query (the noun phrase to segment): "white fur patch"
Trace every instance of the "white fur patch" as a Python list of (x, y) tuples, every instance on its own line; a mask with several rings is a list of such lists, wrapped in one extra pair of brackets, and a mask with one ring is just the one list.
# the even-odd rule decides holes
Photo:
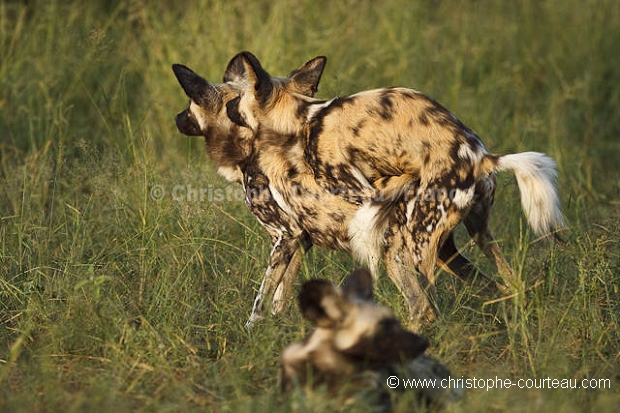
[[(317, 328), (316, 329), (305, 343), (294, 343), (285, 348), (281, 356), (283, 365), (288, 374), (295, 374), (294, 368), (297, 365), (305, 361), (324, 343), (330, 341), (333, 334), (331, 329)], [(330, 363), (330, 360), (322, 359), (322, 368), (327, 369), (338, 366), (335, 360)], [(328, 357), (332, 352), (325, 352)]]
[(465, 190), (460, 189), (456, 189), (453, 196), (452, 201), (459, 209), (463, 209), (467, 207), (471, 202), (474, 195), (475, 187), (473, 185)]
[(352, 253), (356, 259), (367, 265), (375, 280), (378, 276), (378, 266), (381, 236), (377, 230), (377, 214), (379, 211), (379, 207), (370, 203), (365, 203), (362, 207), (357, 210), (348, 227), (348, 231)]
[(236, 81), (227, 83), (233, 88), (240, 91), (238, 106), (238, 111), (243, 120), (252, 131), (256, 132), (259, 126), (251, 108), (257, 105), (256, 98), (253, 92), (253, 86), (245, 79), (239, 79)]
[(202, 110), (200, 106), (191, 100), (190, 99), (189, 111), (193, 117), (195, 117), (199, 126), (201, 130), (205, 130), (207, 126), (207, 121), (202, 115), (201, 117)]
[(459, 158), (472, 161), (476, 164), (480, 162), (484, 154), (482, 151), (477, 151), (472, 149), (469, 144), (465, 143), (461, 143), (459, 146), (458, 153)]
[(442, 221), (445, 220), (446, 216), (447, 215), (444, 207), (443, 204), (438, 204), (437, 209), (441, 212), (441, 216), (440, 220)]
[(374, 334), (380, 320), (390, 318), (393, 314), (389, 309), (372, 304), (362, 304), (358, 305), (356, 310), (348, 321), (349, 321), (337, 334), (334, 338), (334, 344), (335, 348), (342, 351), (353, 347), (365, 337), (368, 337)]
[(411, 218), (415, 207), (416, 205), (417, 198), (419, 197), (419, 189), (418, 192), (415, 197), (407, 202), (406, 214), (407, 220), (407, 224), (409, 224)]
[(230, 182), (242, 182), (243, 178), (243, 175), (239, 167), (220, 166), (217, 171), (219, 175), (223, 177)]
[(274, 200), (275, 200), (278, 205), (284, 212), (295, 220), (297, 220), (297, 215), (292, 209), (289, 204), (285, 200), (281, 193), (273, 186), (269, 184), (269, 188)]
[(318, 112), (327, 107), (331, 105), (334, 99), (332, 99), (328, 101), (320, 104), (315, 104), (309, 107), (308, 113), (307, 116), (307, 120), (308, 122), (314, 119), (314, 118)]
[(351, 169), (351, 173), (353, 176), (362, 186), (363, 187), (367, 189), (373, 189), (372, 185), (369, 182), (363, 174), (358, 168), (352, 167)]

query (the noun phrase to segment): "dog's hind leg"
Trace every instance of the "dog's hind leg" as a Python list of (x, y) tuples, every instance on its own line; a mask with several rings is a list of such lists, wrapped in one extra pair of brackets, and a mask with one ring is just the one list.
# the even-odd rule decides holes
[[(249, 319), (245, 325), (246, 328), (250, 328), (254, 323), (264, 317), (270, 309), (270, 303), (274, 300), (277, 289), (285, 276), (287, 275), (286, 282), (292, 282), (298, 272), (302, 255), (304, 250), (296, 238), (281, 235), (274, 241), (270, 257), (270, 263), (263, 279), (261, 285), (254, 302), (254, 306)], [(287, 274), (289, 267), (291, 271)], [(282, 294), (286, 291), (282, 290)]]
[(415, 331), (419, 330), (422, 321), (431, 322), (435, 319), (435, 310), (431, 307), (427, 294), (434, 295), (434, 285), (431, 292), (421, 286), (418, 280), (417, 264), (412, 255), (411, 246), (413, 242), (405, 227), (401, 227), (394, 225), (386, 235), (387, 247), (384, 253), (384, 259), (388, 276), (400, 291), (405, 300), (409, 314), (409, 327)]
[(496, 241), (488, 228), (487, 223), (481, 223), (488, 218), (479, 216), (470, 213), (465, 219), (464, 223), (471, 237), (489, 260), (497, 269), (506, 285), (495, 283), (495, 288), (505, 295), (508, 295), (510, 292), (509, 288), (513, 288), (517, 285), (515, 277), (512, 269), (506, 260)]
[[(453, 267), (456, 273), (471, 270), (472, 264), (459, 254), (454, 245), (452, 232), (468, 211), (470, 203), (474, 193), (473, 189), (461, 189), (455, 192), (455, 199), (446, 196), (449, 192), (443, 188), (440, 181), (420, 185), (415, 199), (409, 201), (407, 205), (407, 219), (405, 227), (401, 229), (399, 233), (404, 233), (403, 242), (404, 258), (409, 261), (408, 265), (422, 275), (420, 279), (421, 289), (426, 299), (413, 304), (411, 317), (416, 317), (423, 314), (430, 319), (428, 312), (432, 308), (428, 301), (429, 296), (432, 300), (436, 297), (435, 278), (435, 269), (439, 258), (448, 260), (456, 257), (456, 263), (453, 259)], [(456, 253), (455, 257), (447, 256), (450, 252)]]
[[(498, 289), (503, 295), (507, 291), (505, 287), (497, 283), (481, 271), (470, 261), (467, 258), (460, 254), (455, 245), (453, 232), (451, 232), (441, 246), (438, 253), (439, 263), (442, 267), (462, 280), (466, 282), (475, 282), (480, 288), (479, 292), (485, 296), (492, 296), (497, 294)], [(498, 252), (501, 256), (501, 251)]]
[[(464, 224), (470, 236), (497, 270), (508, 287), (517, 285), (512, 268), (508, 263), (492, 234), (489, 228), (490, 210), (493, 202), (494, 190), (494, 177), (486, 180), (479, 181), (476, 186), (476, 199), (469, 212), (464, 218)], [(507, 288), (499, 283), (495, 283), (496, 288), (503, 294), (508, 294), (509, 292)]]
[(478, 276), (487, 278), (471, 261), (461, 254), (456, 247), (454, 240), (454, 233), (450, 232), (443, 244), (439, 247), (438, 255), (439, 261), (442, 266), (446, 270), (464, 281), (469, 280), (478, 274)]

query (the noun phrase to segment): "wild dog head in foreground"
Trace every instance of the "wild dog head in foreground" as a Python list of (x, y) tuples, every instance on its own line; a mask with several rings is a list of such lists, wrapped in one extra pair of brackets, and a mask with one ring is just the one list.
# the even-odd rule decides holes
[[(345, 387), (354, 391), (369, 387), (379, 391), (385, 386), (388, 375), (399, 374), (401, 378), (440, 380), (449, 377), (449, 370), (433, 359), (423, 354), (429, 344), (428, 340), (403, 328), (392, 311), (373, 302), (373, 289), (371, 274), (366, 269), (357, 269), (348, 276), (341, 288), (325, 280), (312, 280), (304, 284), (299, 294), (299, 303), (302, 315), (316, 327), (308, 337), (285, 348), (281, 356), (281, 386), (283, 391), (289, 391), (298, 386), (308, 390), (323, 384), (327, 384), (329, 393), (335, 395)], [(454, 396), (447, 391), (430, 386), (419, 394), (428, 401), (438, 403)]]

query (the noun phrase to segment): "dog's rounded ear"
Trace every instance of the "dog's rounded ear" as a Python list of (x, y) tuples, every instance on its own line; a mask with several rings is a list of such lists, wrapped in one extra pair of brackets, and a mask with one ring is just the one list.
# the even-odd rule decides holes
[(299, 294), (299, 301), (300, 309), (304, 317), (318, 327), (331, 328), (337, 325), (346, 316), (346, 300), (342, 295), (338, 287), (325, 280), (317, 279), (306, 282), (302, 287)]
[(271, 76), (263, 69), (258, 59), (251, 52), (243, 51), (234, 56), (229, 63), (224, 74), (224, 82), (233, 82), (245, 84), (251, 87), (252, 93), (254, 93), (257, 99), (261, 101), (265, 101), (270, 97), (273, 87), (271, 80)]
[(212, 107), (215, 103), (219, 103), (219, 94), (216, 88), (208, 83), (207, 80), (198, 75), (186, 66), (179, 64), (173, 64), (172, 69), (180, 84), (188, 97), (201, 106), (206, 107)]
[(241, 53), (237, 53), (229, 62), (225, 70), (223, 78), (223, 83), (230, 82), (241, 82), (245, 79), (246, 75), (245, 66), (243, 62), (243, 58)]
[(319, 82), (326, 64), (327, 58), (324, 56), (318, 56), (307, 62), (299, 68), (290, 73), (288, 77), (290, 78), (298, 92), (306, 96), (313, 97), (317, 91)]
[(344, 296), (349, 299), (355, 299), (363, 301), (373, 301), (373, 281), (370, 273), (366, 268), (361, 268), (353, 271), (344, 281), (343, 290)]

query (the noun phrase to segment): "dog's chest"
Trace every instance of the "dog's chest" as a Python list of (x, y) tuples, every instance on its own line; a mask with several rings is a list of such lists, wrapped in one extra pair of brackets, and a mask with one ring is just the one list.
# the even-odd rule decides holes
[(286, 156), (287, 152), (279, 148), (261, 148), (258, 157), (257, 167), (260, 173), (250, 173), (246, 179), (246, 202), (254, 214), (266, 226), (292, 227), (306, 232), (314, 245), (350, 252), (348, 226), (360, 204), (354, 197), (342, 192), (341, 188), (325, 186), (317, 180), (305, 162), (298, 162), (298, 158)]
[(269, 179), (257, 167), (252, 167), (247, 169), (243, 176), (243, 183), (246, 205), (272, 237), (277, 237), (282, 234), (286, 233), (293, 237), (301, 235), (303, 231), (296, 221), (279, 206), (270, 190), (270, 186)]

